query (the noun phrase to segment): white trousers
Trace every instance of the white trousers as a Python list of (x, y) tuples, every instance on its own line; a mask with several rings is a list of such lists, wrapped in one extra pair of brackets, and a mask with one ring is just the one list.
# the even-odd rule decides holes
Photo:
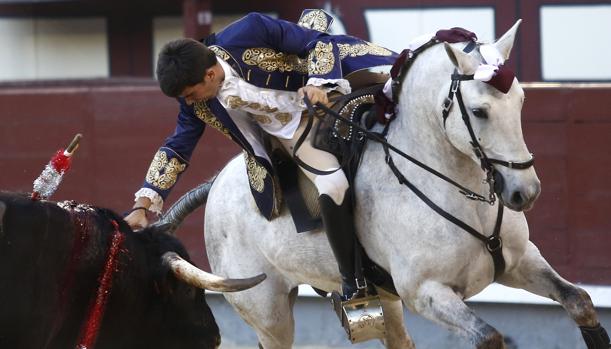
[[(343, 204), (345, 194), (349, 186), (347, 178), (343, 170), (340, 169), (333, 173), (328, 175), (317, 175), (301, 167), (302, 172), (314, 183), (318, 191), (319, 195), (325, 194), (332, 198), (337, 205)], [(314, 168), (325, 171), (334, 170), (341, 167), (336, 157), (332, 154), (313, 147), (311, 144), (312, 133), (319, 119), (315, 119), (312, 131), (303, 142), (299, 148), (296, 155), (305, 163)], [(285, 150), (291, 155), (293, 154), (293, 149), (298, 139), (302, 135), (307, 123), (307, 117), (305, 112), (299, 126), (292, 139), (278, 139)]]

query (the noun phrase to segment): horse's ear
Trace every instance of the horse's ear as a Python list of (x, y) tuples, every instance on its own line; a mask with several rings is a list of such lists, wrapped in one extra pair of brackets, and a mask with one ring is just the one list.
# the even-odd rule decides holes
[(466, 53), (461, 50), (454, 47), (446, 42), (444, 42), (444, 46), (447, 53), (449, 57), (452, 62), (456, 67), (461, 74), (470, 75), (474, 73), (478, 66), (479, 66), (480, 62), (470, 55)]
[(514, 44), (517, 31), (522, 20), (520, 18), (503, 36), (494, 43), (494, 45), (501, 54), (504, 59), (508, 61), (510, 54), (511, 50)]

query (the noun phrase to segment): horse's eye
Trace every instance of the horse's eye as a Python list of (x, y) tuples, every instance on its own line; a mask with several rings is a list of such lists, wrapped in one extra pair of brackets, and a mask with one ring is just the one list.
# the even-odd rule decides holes
[(475, 108), (471, 110), (473, 115), (478, 118), (483, 119), (488, 119), (488, 115), (485, 109)]

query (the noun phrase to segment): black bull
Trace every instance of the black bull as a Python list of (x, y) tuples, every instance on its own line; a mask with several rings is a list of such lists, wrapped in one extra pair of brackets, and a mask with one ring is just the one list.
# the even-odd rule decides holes
[[(176, 238), (165, 234), (163, 226), (151, 227), (134, 234), (121, 218), (111, 211), (98, 208), (73, 207), (69, 209), (63, 208), (52, 202), (34, 201), (23, 195), (0, 192), (0, 348), (30, 349), (51, 348), (76, 348), (85, 328), (91, 326), (90, 313), (98, 291), (100, 276), (106, 262), (111, 237), (115, 230), (111, 221), (115, 220), (125, 238), (117, 255), (117, 262), (103, 315), (95, 344), (95, 349), (146, 348), (216, 348), (220, 342), (219, 330), (204, 297), (204, 291), (175, 278), (182, 272), (174, 270), (162, 261), (165, 254), (179, 255), (188, 261), (188, 253)], [(261, 281), (260, 277), (250, 283), (250, 287)]]

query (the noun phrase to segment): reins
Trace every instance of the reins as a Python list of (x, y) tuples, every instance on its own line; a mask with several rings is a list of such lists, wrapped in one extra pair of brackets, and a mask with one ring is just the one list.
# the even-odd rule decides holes
[[(479, 160), (482, 170), (486, 172), (486, 181), (489, 185), (489, 194), (487, 198), (461, 185), (455, 181), (412, 157), (386, 141), (385, 135), (388, 128), (388, 123), (383, 133), (378, 133), (367, 130), (360, 125), (344, 118), (334, 111), (321, 103), (316, 103), (316, 108), (328, 115), (347, 124), (359, 132), (362, 136), (381, 144), (385, 153), (385, 160), (393, 173), (400, 183), (406, 186), (435, 212), (484, 243), (493, 260), (494, 266), (494, 280), (503, 274), (505, 267), (505, 263), (502, 253), (502, 240), (500, 236), (504, 207), (502, 203), (498, 203), (497, 216), (492, 234), (488, 236), (483, 234), (437, 205), (404, 176), (394, 163), (390, 152), (391, 150), (407, 160), (459, 189), (459, 193), (464, 195), (467, 199), (486, 202), (493, 206), (496, 201), (496, 195), (502, 190), (495, 175), (496, 171), (493, 164), (499, 165), (514, 169), (522, 170), (530, 168), (534, 163), (534, 157), (525, 162), (517, 162), (494, 159), (488, 157), (477, 140), (464, 103), (460, 89), (460, 81), (473, 80), (473, 75), (458, 74), (456, 70), (451, 76), (452, 81), (447, 98), (442, 105), (443, 109), (442, 113), (444, 126), (456, 96), (462, 117), (469, 133), (473, 150)], [(293, 153), (296, 162), (307, 170), (320, 175), (330, 174), (338, 170), (328, 171), (321, 171), (306, 164), (296, 156), (297, 150), (304, 140), (311, 129), (316, 112), (309, 98), (304, 95), (304, 101), (308, 110), (308, 122), (304, 131), (296, 143)], [(414, 52), (408, 52), (408, 57), (402, 65), (400, 73), (394, 75), (392, 83), (394, 100), (397, 101), (399, 87), (406, 75), (409, 68), (419, 53), (439, 42), (435, 37)], [(477, 46), (472, 40), (464, 49), (467, 53)]]
[[(491, 253), (495, 267), (495, 279), (504, 271), (505, 265), (501, 250), (502, 245), (502, 241), (499, 235), (503, 213), (503, 205), (499, 204), (496, 222), (492, 235), (488, 237), (480, 233), (470, 226), (443, 209), (431, 200), (402, 174), (402, 172), (395, 165), (391, 155), (390, 150), (425, 170), (460, 189), (459, 192), (469, 199), (478, 201), (489, 202), (484, 196), (476, 193), (414, 158), (387, 142), (385, 138), (380, 134), (366, 130), (359, 125), (350, 121), (346, 120), (334, 111), (323, 105), (317, 102), (316, 107), (324, 111), (333, 118), (340, 120), (349, 124), (363, 134), (366, 138), (377, 142), (381, 144), (386, 155), (385, 160), (393, 173), (397, 178), (400, 184), (405, 185), (434, 211), (484, 243), (487, 249)], [(314, 116), (314, 107), (305, 95), (304, 99), (309, 111), (309, 115), (308, 126), (311, 123)], [(307, 170), (313, 169), (323, 175), (328, 172), (332, 173), (336, 171), (321, 171), (305, 164)], [(296, 157), (296, 161), (302, 166), (303, 162)], [(308, 127), (305, 128), (304, 133), (308, 131)], [(298, 149), (299, 141), (295, 148)]]

